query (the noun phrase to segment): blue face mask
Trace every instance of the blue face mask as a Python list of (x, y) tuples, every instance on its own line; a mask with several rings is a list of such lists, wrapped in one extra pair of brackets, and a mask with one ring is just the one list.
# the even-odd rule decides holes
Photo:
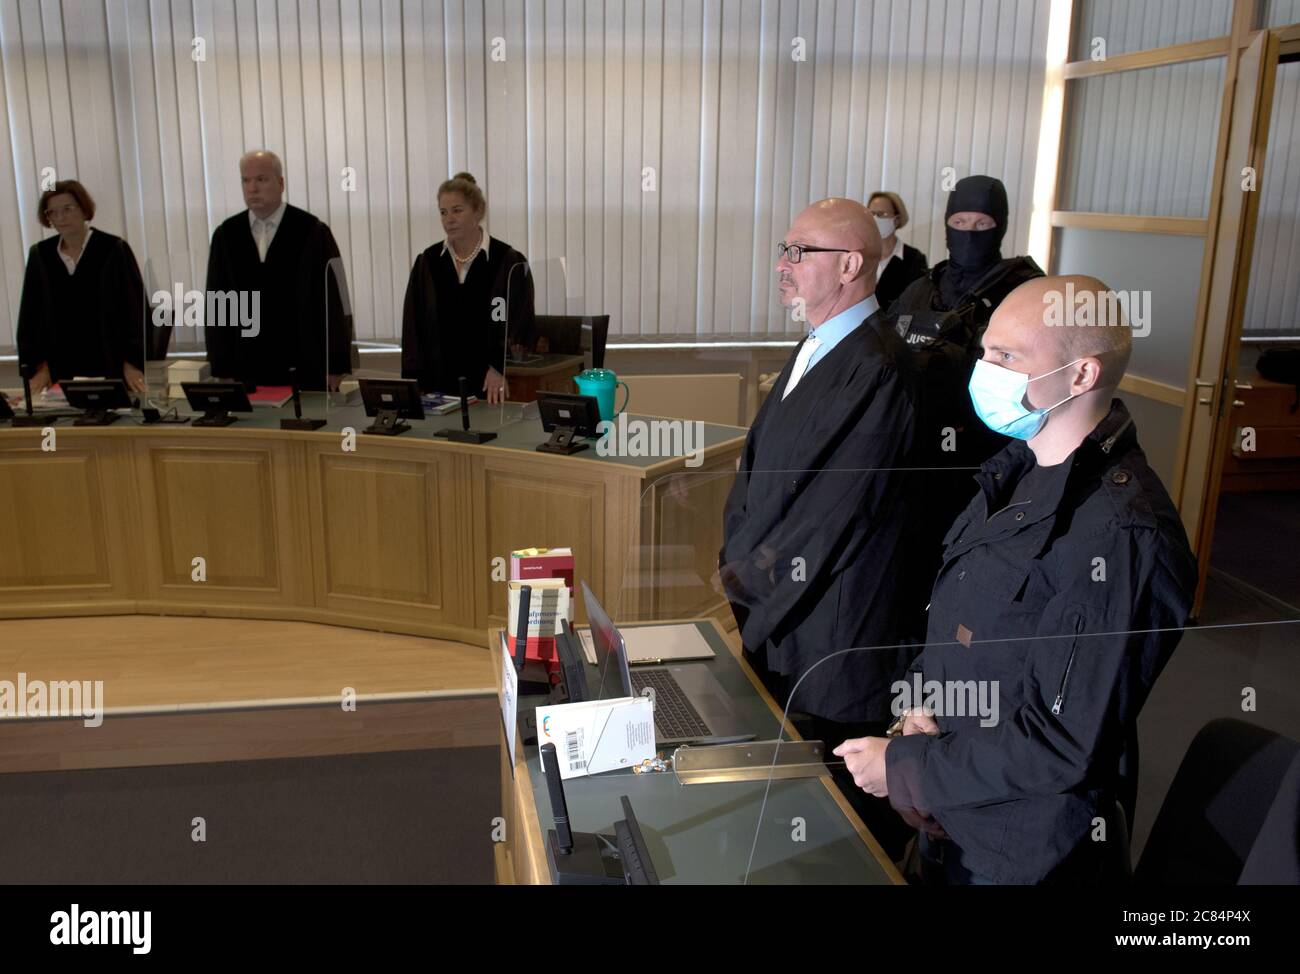
[(976, 411), (982, 421), (993, 430), (1004, 435), (1023, 440), (1032, 439), (1042, 428), (1052, 410), (1076, 396), (1070, 396), (1049, 407), (1032, 409), (1024, 405), (1028, 383), (1060, 371), (1076, 363), (1077, 359), (1049, 372), (1031, 379), (1028, 375), (1005, 368), (980, 358), (976, 363), (969, 384), (969, 391)]

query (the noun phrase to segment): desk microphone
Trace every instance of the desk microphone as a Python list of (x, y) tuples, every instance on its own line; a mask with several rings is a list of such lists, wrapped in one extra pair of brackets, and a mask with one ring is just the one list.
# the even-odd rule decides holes
[(547, 743), (540, 748), (544, 774), (547, 780), (550, 802), (555, 826), (556, 852), (560, 855), (568, 856), (573, 850), (573, 836), (570, 828), (566, 801), (558, 761), (557, 749), (553, 743)]
[[(527, 644), (532, 586), (525, 585), (520, 587), (519, 607), (516, 620), (514, 650), (512, 662), (519, 677), (518, 692), (521, 696), (530, 695), (548, 694), (551, 688), (549, 678), (545, 673), (544, 666), (540, 661), (530, 669), (527, 657)], [(539, 592), (539, 606), (543, 604), (543, 597)], [(529, 668), (529, 677), (525, 677), (525, 668)], [(545, 679), (535, 679), (540, 672)]]
[(531, 586), (525, 585), (519, 589), (519, 610), (516, 625), (516, 636), (514, 661), (517, 672), (522, 672), (526, 661), (526, 652), (529, 627), (529, 613), (531, 597)]
[[(30, 364), (21, 364), (20, 369), (23, 385), (25, 404), (25, 415), (14, 416), (11, 422), (13, 427), (28, 427), (45, 425), (45, 420), (34, 415), (30, 382), (32, 371)], [(53, 422), (53, 418), (49, 416), (48, 421)]]
[(468, 399), (469, 394), (466, 376), (459, 376), (462, 429), (458, 430), (451, 427), (444, 428), (436, 432), (435, 436), (444, 437), (454, 442), (477, 444), (483, 444), (498, 437), (495, 432), (471, 430)]
[(280, 424), (281, 429), (286, 429), (310, 431), (318, 429), (325, 425), (325, 420), (317, 418), (311, 419), (304, 419), (302, 415), (300, 392), (296, 367), (290, 366), (289, 372), (294, 410), (294, 418), (282, 418)]
[(465, 376), (459, 376), (460, 406), (462, 421), (462, 429), (467, 432), (471, 429), (468, 404), (468, 395), (467, 380)]
[(624, 865), (613, 851), (618, 846), (608, 838), (594, 833), (576, 832), (571, 830), (564, 786), (562, 781), (557, 750), (553, 742), (541, 745), (540, 755), (549, 795), (554, 826), (546, 835), (547, 859), (553, 881), (558, 885), (626, 885)]

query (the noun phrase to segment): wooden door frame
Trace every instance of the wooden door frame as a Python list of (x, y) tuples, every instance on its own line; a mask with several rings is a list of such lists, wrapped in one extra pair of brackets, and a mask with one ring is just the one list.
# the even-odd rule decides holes
[[(1198, 616), (1204, 597), (1224, 465), (1234, 432), (1232, 412), (1236, 399), (1236, 384), (1243, 326), (1260, 202), (1260, 185), (1268, 142), (1279, 50), (1284, 35), (1300, 34), (1300, 26), (1251, 32), (1248, 45), (1234, 45), (1234, 82), (1230, 91), (1229, 126), (1243, 121), (1232, 114), (1243, 109), (1251, 126), (1244, 164), (1253, 168), (1256, 180), (1253, 192), (1240, 189), (1241, 173), (1227, 171), (1227, 139), (1214, 190), (1218, 203), (1211, 217), (1214, 230), (1207, 247), (1195, 341), (1189, 377), (1188, 399), (1182, 419), (1176, 499), (1198, 561), (1198, 584), (1192, 613)], [(1259, 66), (1253, 91), (1239, 92), (1239, 64), (1243, 51), (1259, 43)], [(1200, 461), (1195, 411), (1203, 405), (1209, 405), (1208, 430), (1201, 424), (1208, 452), (1203, 473), (1198, 471)], [(1239, 211), (1225, 219), (1222, 204), (1226, 193), (1242, 193)], [(1224, 314), (1222, 332), (1210, 327), (1210, 314)], [(1232, 267), (1218, 265), (1231, 253)], [(1220, 256), (1220, 246), (1231, 244), (1231, 250)], [(1201, 392), (1208, 393), (1208, 404), (1201, 399)]]

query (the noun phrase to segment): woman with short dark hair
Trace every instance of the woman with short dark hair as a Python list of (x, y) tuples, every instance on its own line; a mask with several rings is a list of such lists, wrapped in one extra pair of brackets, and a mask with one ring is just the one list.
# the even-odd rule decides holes
[(82, 184), (75, 180), (64, 180), (42, 194), (37, 208), (40, 225), (59, 232), (30, 247), (20, 303), (17, 328), (19, 363), (28, 370), (34, 395), (54, 383), (80, 376), (122, 378), (131, 390), (145, 392), (144, 363), (145, 291), (139, 268), (129, 245), (119, 237), (89, 226), (95, 214), (95, 202)]

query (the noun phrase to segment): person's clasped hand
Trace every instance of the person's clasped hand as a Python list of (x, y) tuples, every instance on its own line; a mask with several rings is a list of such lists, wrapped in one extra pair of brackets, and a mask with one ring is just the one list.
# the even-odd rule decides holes
[(128, 362), (124, 363), (123, 374), (124, 381), (130, 391), (139, 393), (143, 393), (147, 392), (147, 383), (143, 372)]
[(888, 793), (886, 778), (885, 751), (891, 742), (890, 738), (872, 737), (864, 737), (845, 741), (833, 750), (833, 754), (845, 758), (845, 764), (857, 786), (877, 797), (886, 797)]
[(484, 380), (484, 385), (489, 403), (496, 404), (505, 402), (508, 392), (508, 387), (504, 376), (494, 368), (489, 367)]

